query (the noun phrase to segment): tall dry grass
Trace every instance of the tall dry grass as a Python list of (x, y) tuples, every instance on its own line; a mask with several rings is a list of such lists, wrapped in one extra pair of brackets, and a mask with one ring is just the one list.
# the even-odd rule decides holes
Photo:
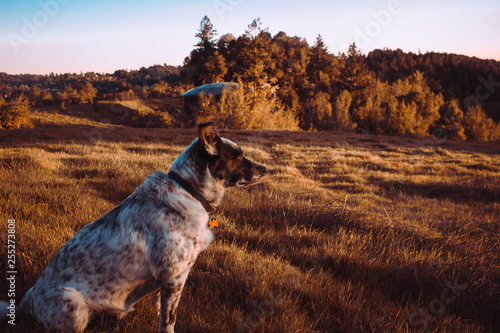
[[(229, 189), (218, 212), (220, 226), (214, 229), (215, 240), (208, 250), (200, 255), (189, 277), (180, 302), (176, 330), (181, 332), (499, 332), (500, 326), (499, 283), (500, 279), (499, 234), (500, 151), (495, 145), (446, 141), (438, 145), (412, 137), (388, 137), (320, 132), (314, 133), (279, 131), (223, 131), (222, 135), (238, 142), (249, 157), (269, 167), (270, 173), (259, 186)], [(60, 246), (86, 224), (100, 216), (124, 199), (155, 169), (168, 171), (169, 165), (197, 134), (191, 130), (143, 130), (94, 124), (91, 139), (87, 134), (90, 127), (86, 120), (63, 128), (60, 124), (37, 129), (0, 133), (0, 220), (16, 219), (17, 283), (18, 300), (30, 288)], [(153, 305), (146, 299), (136, 306), (136, 311), (121, 320), (108, 316), (97, 316), (88, 327), (87, 332), (156, 332), (157, 315)], [(41, 331), (35, 324), (26, 320), (15, 326), (18, 332)], [(1, 222), (0, 229), (2, 235), (1, 258), (6, 258), (6, 223)], [(6, 284), (1, 282), (0, 297), (6, 299)], [(3, 322), (0, 330), (12, 329)], [(3, 264), (1, 277), (7, 273)]]

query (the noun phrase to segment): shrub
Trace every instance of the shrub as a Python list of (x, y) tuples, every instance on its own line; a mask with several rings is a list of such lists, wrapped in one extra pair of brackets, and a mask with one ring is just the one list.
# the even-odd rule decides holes
[(170, 90), (170, 85), (166, 82), (160, 82), (156, 84), (149, 88), (149, 91), (147, 97), (150, 98), (164, 98), (169, 90)]
[(298, 121), (294, 114), (286, 110), (277, 96), (276, 97), (275, 89), (268, 84), (263, 84), (259, 87), (254, 89), (245, 89), (244, 85), (240, 82), (236, 88), (224, 90), (219, 101), (213, 96), (201, 96), (197, 107), (194, 111), (196, 115), (196, 122), (215, 121), (220, 128), (244, 129), (276, 129), (299, 130)]
[(476, 140), (485, 141), (492, 141), (500, 139), (500, 124), (495, 123), (492, 119), (488, 118), (486, 114), (480, 105), (469, 108), (464, 119), (464, 123), (465, 133), (468, 138)]
[(133, 119), (135, 122), (135, 126), (139, 127), (154, 128), (160, 128), (171, 127), (172, 121), (170, 117), (167, 112), (152, 111), (154, 112), (137, 112), (133, 115)]
[(7, 102), (0, 96), (0, 129), (13, 129), (25, 127), (31, 127), (32, 125), (30, 117), (30, 106), (28, 101), (23, 94)]

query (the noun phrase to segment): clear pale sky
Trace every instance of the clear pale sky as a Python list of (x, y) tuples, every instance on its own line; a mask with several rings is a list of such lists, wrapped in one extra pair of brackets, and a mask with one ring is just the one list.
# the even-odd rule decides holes
[(385, 47), (423, 53), (430, 51), (455, 53), (500, 60), (500, 0), (465, 1), (461, 0), (341, 0), (300, 0), (234, 0), (182, 1), (160, 0), (141, 1), (135, 0), (0, 0), (0, 71), (11, 74), (28, 73), (34, 74), (96, 72), (111, 73), (118, 69), (137, 69), (157, 64), (181, 65), (196, 43), (195, 34), (204, 15), (208, 15), (220, 35), (231, 33), (236, 37), (242, 34), (253, 19), (259, 17), (272, 36), (282, 30), (291, 36), (305, 37), (311, 46), (317, 35), (321, 34), (330, 51), (335, 54), (347, 50), (347, 46), (354, 41), (365, 54), (374, 49)]

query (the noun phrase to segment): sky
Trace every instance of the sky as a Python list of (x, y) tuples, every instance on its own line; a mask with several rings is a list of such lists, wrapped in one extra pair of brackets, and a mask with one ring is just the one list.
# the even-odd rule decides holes
[(417, 53), (430, 51), (462, 54), (479, 58), (500, 60), (500, 0), (347, 0), (253, 0), (186, 0), (182, 1), (162, 0), (139, 1), (135, 0), (0, 0), (0, 72), (11, 74), (29, 73), (33, 74), (94, 72), (101, 73), (111, 73), (119, 69), (133, 70), (158, 64), (181, 65), (196, 43), (195, 35), (204, 16), (208, 16), (220, 36), (230, 33), (237, 37), (243, 34), (252, 20), (258, 17), (273, 36), (283, 30), (288, 36), (304, 37), (311, 46), (320, 33), (331, 54), (347, 51), (348, 45), (355, 42), (364, 54), (378, 48), (400, 49)]

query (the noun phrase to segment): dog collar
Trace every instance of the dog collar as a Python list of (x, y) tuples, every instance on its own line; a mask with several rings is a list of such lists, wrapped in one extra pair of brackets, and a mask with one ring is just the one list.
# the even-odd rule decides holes
[(208, 213), (210, 213), (214, 211), (214, 209), (206, 199), (200, 194), (198, 190), (193, 187), (192, 185), (182, 178), (179, 174), (174, 171), (169, 171), (168, 175), (193, 197), (199, 201), (207, 212)]

